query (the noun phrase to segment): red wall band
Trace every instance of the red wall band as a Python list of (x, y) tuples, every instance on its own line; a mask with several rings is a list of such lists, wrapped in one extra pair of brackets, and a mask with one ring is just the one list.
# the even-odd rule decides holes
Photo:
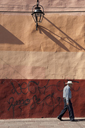
[[(62, 109), (64, 104), (63, 103), (63, 89), (67, 80), (60, 79), (58, 80), (40, 80), (36, 79), (32, 80), (31, 79), (25, 80), (26, 79), (22, 80), (12, 79), (14, 80), (8, 79), (1, 79), (0, 82), (0, 119), (17, 118), (42, 118), (53, 117), (57, 117), (60, 112)], [(85, 117), (85, 80), (80, 80), (76, 79), (78, 80), (72, 80), (74, 84), (73, 83), (72, 96), (72, 101), (75, 117)], [(65, 117), (67, 117), (69, 116), (68, 112), (66, 112)]]

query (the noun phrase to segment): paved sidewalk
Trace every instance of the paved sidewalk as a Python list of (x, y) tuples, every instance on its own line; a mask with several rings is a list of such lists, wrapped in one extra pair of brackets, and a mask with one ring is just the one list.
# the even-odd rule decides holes
[(56, 118), (34, 118), (28, 119), (30, 118), (26, 119), (12, 119), (4, 120), (0, 120), (0, 128), (85, 128), (85, 118), (76, 118), (76, 121), (74, 122), (72, 122), (68, 119), (70, 118), (63, 118), (63, 121), (60, 121)]

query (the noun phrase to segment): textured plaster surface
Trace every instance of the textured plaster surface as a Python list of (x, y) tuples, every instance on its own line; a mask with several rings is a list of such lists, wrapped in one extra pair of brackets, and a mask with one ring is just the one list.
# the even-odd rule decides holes
[[(67, 80), (65, 79), (49, 79), (45, 80), (37, 79), (0, 79), (0, 119), (19, 118), (40, 118), (45, 117), (43, 118), (53, 117), (57, 117), (63, 108), (64, 107), (63, 98), (63, 89)], [(72, 99), (71, 100), (74, 111), (75, 118), (76, 117), (85, 117), (85, 80), (73, 79), (69, 79), (73, 81), (73, 87), (71, 91), (72, 95)], [(68, 110), (64, 116), (65, 117), (69, 117), (69, 115)]]
[(1, 31), (0, 38), (0, 50), (9, 51), (37, 51), (48, 52), (46, 51), (53, 52), (74, 52), (85, 51), (85, 15), (83, 14), (80, 15), (76, 14), (75, 15), (69, 14), (46, 14), (41, 24), (39, 24), (39, 27), (37, 31), (36, 30), (35, 24), (31, 16), (31, 15), (9, 14), (0, 13), (0, 33)]
[[(46, 0), (46, 1), (44, 0), (40, 0), (40, 4), (44, 6), (45, 11), (63, 11), (67, 10), (68, 12), (68, 10), (73, 11), (85, 11), (85, 0)], [(14, 1), (12, 0), (0, 0), (0, 10), (3, 11), (1, 10), (12, 11), (30, 11), (32, 10), (32, 6), (36, 4), (37, 2), (37, 0), (30, 0), (32, 1), (28, 0), (23, 0), (25, 1), (21, 0), (17, 0), (19, 1), (15, 0)]]
[(9, 79), (85, 79), (85, 52), (50, 52), (28, 52), (22, 51), (0, 51), (0, 79), (4, 79), (8, 78)]
[[(43, 117), (56, 117), (60, 112), (63, 106), (62, 90), (65, 84), (66, 80), (71, 79), (74, 83), (74, 87), (72, 91), (72, 101), (74, 109), (75, 116), (78, 117), (80, 116), (85, 117), (85, 59), (85, 12), (65, 13), (51, 13), (53, 11), (85, 11), (85, 0), (49, 0), (45, 1), (43, 0), (39, 2), (44, 6), (45, 11), (51, 12), (49, 13), (50, 14), (46, 13), (42, 23), (39, 26), (37, 32), (36, 29), (35, 24), (32, 18), (31, 13), (32, 6), (37, 2), (33, 0), (32, 1), (28, 0), (0, 0), (0, 11), (28, 11), (29, 13), (13, 13), (7, 12), (9, 13), (0, 12), (0, 105), (0, 118), (25, 118), (32, 117), (30, 118)], [(65, 116), (68, 116), (67, 112)]]

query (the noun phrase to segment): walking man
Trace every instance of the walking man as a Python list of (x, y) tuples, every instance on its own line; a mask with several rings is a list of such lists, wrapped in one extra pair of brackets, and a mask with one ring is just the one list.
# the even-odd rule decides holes
[(61, 112), (57, 118), (62, 121), (62, 117), (65, 113), (67, 110), (68, 108), (69, 114), (70, 121), (74, 121), (74, 114), (72, 105), (71, 100), (71, 90), (69, 89), (71, 89), (73, 84), (72, 81), (69, 81), (65, 84), (68, 84), (64, 87), (63, 92), (64, 104), (64, 108)]

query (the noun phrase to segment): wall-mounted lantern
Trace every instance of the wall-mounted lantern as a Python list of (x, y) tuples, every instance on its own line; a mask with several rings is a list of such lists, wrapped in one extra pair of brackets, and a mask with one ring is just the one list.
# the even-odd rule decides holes
[(44, 15), (44, 10), (43, 6), (39, 5), (39, 0), (37, 0), (37, 4), (33, 6), (32, 11), (32, 16), (36, 24), (36, 29), (37, 31), (38, 23), (38, 22), (42, 22)]

